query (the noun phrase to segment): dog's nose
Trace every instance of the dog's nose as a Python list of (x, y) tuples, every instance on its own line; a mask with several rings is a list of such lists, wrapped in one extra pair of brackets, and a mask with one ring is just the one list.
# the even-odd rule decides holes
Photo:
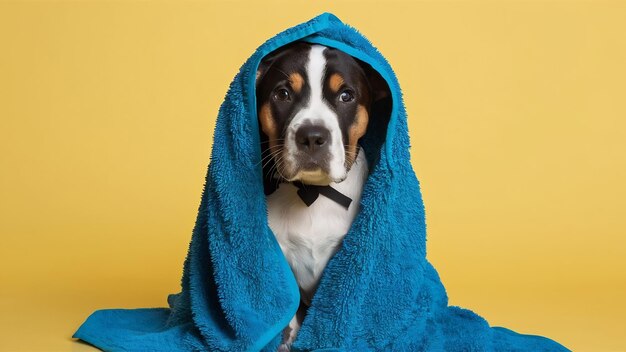
[(299, 149), (302, 149), (308, 152), (313, 152), (325, 147), (328, 145), (328, 141), (330, 138), (330, 131), (324, 127), (315, 125), (306, 125), (299, 128), (296, 133), (295, 137), (296, 143)]

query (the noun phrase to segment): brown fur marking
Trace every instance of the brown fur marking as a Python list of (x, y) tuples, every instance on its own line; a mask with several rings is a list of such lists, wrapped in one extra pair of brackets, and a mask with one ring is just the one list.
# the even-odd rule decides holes
[(334, 73), (330, 76), (329, 81), (329, 85), (330, 89), (334, 92), (338, 92), (344, 82), (344, 81), (343, 77), (339, 74), (338, 73)]
[(261, 108), (259, 114), (259, 120), (261, 127), (262, 131), (269, 137), (269, 147), (273, 150), (276, 144), (277, 134), (277, 129), (275, 121), (272, 115), (269, 103), (265, 103)]
[(300, 93), (304, 84), (304, 80), (301, 74), (294, 72), (289, 75), (289, 82), (292, 88), (296, 93)]
[(346, 159), (349, 165), (353, 164), (356, 158), (356, 153), (357, 143), (360, 138), (365, 134), (369, 120), (369, 116), (367, 111), (364, 106), (359, 104), (357, 108), (356, 118), (354, 122), (350, 127), (349, 132), (349, 141), (348, 146), (346, 150)]

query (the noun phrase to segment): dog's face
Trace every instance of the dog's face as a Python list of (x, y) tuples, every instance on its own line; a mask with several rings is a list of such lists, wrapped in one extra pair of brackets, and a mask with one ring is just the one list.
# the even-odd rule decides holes
[(259, 125), (265, 137), (263, 147), (274, 165), (276, 175), (287, 181), (299, 181), (310, 184), (327, 184), (344, 180), (357, 155), (358, 141), (365, 133), (368, 125), (370, 108), (372, 101), (385, 95), (385, 90), (381, 86), (382, 78), (374, 76), (374, 70), (338, 49), (299, 42), (282, 48), (266, 57), (261, 63), (257, 72), (256, 94)]

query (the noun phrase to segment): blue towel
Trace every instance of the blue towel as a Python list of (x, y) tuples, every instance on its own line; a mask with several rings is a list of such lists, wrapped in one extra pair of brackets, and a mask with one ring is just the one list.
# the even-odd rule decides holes
[(426, 259), (424, 210), (418, 181), (410, 163), (407, 119), (400, 88), (393, 70), (383, 56), (358, 32), (331, 14), (324, 13), (306, 22), (283, 31), (261, 45), (242, 67), (232, 82), (218, 115), (211, 157), (196, 222), (184, 267), (181, 292), (168, 297), (169, 308), (111, 309), (95, 311), (72, 336), (108, 351), (275, 351), (281, 342), (282, 332), (297, 310), (300, 299), (295, 279), (268, 224), (260, 160), (261, 154), (256, 110), (255, 75), (261, 59), (270, 52), (288, 43), (301, 40), (337, 48), (371, 65), (388, 83), (392, 94), (387, 103), (373, 109), (367, 134), (360, 140), (372, 169), (364, 187), (360, 211), (346, 236), (340, 249), (327, 265), (292, 349), (298, 351), (567, 351), (565, 347), (545, 337), (518, 334), (504, 328), (490, 327), (484, 319), (469, 310), (448, 305), (446, 292), (435, 269)]

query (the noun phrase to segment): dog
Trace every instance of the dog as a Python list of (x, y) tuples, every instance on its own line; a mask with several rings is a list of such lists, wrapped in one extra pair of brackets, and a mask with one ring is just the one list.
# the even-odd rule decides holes
[(268, 223), (278, 242), (282, 251), (294, 274), (300, 290), (301, 300), (300, 308), (283, 332), (283, 339), (278, 351), (288, 351), (296, 336), (316, 290), (323, 271), (329, 260), (337, 252), (359, 209), (361, 193), (369, 172), (367, 159), (358, 142), (365, 135), (369, 121), (371, 104), (389, 94), (384, 80), (367, 64), (335, 48), (303, 42), (296, 42), (278, 49), (262, 59), (256, 74), (257, 113), (260, 133), (264, 181), (268, 215)]

